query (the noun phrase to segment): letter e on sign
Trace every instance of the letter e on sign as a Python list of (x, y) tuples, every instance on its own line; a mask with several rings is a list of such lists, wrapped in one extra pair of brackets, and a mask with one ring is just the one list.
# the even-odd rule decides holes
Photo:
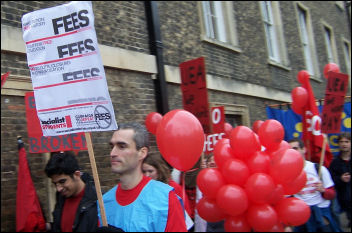
[(217, 107), (212, 107), (211, 109), (211, 113), (212, 121), (211, 119), (212, 125), (212, 132), (215, 133), (223, 133), (224, 131), (225, 116), (224, 113), (224, 106), (221, 106)]

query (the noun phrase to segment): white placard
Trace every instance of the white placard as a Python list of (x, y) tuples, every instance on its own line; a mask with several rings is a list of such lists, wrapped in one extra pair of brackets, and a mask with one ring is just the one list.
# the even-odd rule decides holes
[(116, 130), (117, 126), (113, 107), (108, 90), (105, 73), (100, 54), (94, 24), (94, 17), (91, 2), (70, 2), (70, 3), (51, 8), (36, 11), (23, 15), (22, 21), (23, 38), (26, 44), (27, 59), (32, 81), (38, 115), (44, 136), (54, 136), (80, 132), (103, 131)]

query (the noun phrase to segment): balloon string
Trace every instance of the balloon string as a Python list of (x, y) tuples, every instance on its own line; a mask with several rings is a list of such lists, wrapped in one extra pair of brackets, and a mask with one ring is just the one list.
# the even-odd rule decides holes
[[(182, 172), (182, 179), (181, 177), (182, 181), (181, 180), (182, 184), (182, 199), (184, 203), (186, 199), (185, 198), (185, 172)], [(184, 204), (185, 206), (185, 203)]]

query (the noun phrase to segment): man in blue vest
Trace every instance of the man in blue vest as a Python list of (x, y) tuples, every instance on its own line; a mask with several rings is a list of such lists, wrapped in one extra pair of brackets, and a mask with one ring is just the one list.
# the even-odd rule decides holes
[[(147, 131), (143, 125), (136, 123), (119, 124), (119, 129), (115, 131), (110, 141), (111, 149), (110, 157), (111, 161), (112, 172), (119, 175), (119, 183), (114, 187), (103, 195), (104, 204), (108, 225), (119, 228), (127, 232), (186, 232), (185, 215), (182, 202), (177, 196), (172, 187), (168, 185), (150, 178), (143, 175), (141, 166), (144, 159), (148, 154), (149, 148), (149, 136)], [(100, 223), (102, 223), (100, 212), (98, 210)]]

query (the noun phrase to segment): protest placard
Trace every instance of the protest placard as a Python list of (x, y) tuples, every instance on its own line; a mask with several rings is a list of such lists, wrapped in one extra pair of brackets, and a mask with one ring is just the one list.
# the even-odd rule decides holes
[(321, 131), (327, 134), (336, 133), (340, 133), (341, 125), (341, 116), (344, 106), (344, 102), (347, 89), (348, 85), (348, 75), (331, 71), (328, 73), (328, 77), (324, 102), (324, 105), (322, 113), (322, 124)]
[[(70, 3), (51, 8), (36, 11), (23, 15), (22, 20), (23, 38), (26, 44), (27, 59), (32, 81), (38, 115), (44, 136), (54, 136), (80, 132), (105, 131), (117, 129), (114, 111), (109, 94), (104, 69), (99, 51), (94, 24), (94, 17), (91, 2), (70, 2)], [(92, 119), (86, 122), (81, 119)]]
[(42, 132), (40, 123), (37, 114), (34, 95), (34, 92), (27, 92), (25, 95), (26, 115), (27, 121), (27, 127), (29, 146), (29, 153), (43, 153), (59, 151), (67, 151), (71, 150), (76, 151), (83, 150), (87, 150), (86, 140), (84, 133), (76, 133), (64, 135), (55, 136), (51, 136), (45, 137)]

